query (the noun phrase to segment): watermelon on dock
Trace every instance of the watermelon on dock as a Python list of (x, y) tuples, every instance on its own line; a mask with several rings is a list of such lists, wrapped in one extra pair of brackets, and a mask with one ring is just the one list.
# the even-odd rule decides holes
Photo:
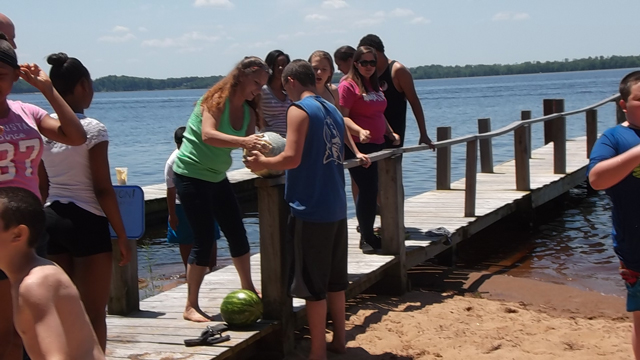
[(253, 324), (262, 317), (263, 307), (261, 300), (254, 292), (247, 290), (235, 290), (228, 294), (223, 300), (220, 308), (220, 312), (223, 319), (230, 327), (246, 327)]

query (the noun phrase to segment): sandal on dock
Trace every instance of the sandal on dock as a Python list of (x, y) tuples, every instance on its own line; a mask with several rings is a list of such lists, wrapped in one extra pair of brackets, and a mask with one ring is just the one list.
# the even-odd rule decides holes
[(201, 346), (208, 346), (228, 341), (230, 340), (230, 336), (221, 334), (229, 329), (226, 324), (218, 324), (213, 326), (209, 326), (204, 330), (198, 338), (192, 339), (185, 339), (184, 343), (186, 347)]

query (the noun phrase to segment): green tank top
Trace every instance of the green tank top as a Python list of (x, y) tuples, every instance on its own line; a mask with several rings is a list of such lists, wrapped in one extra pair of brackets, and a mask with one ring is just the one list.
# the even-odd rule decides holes
[[(217, 147), (204, 143), (202, 139), (202, 110), (201, 105), (202, 97), (195, 106), (195, 108), (188, 121), (182, 144), (173, 167), (175, 173), (202, 180), (213, 182), (219, 182), (225, 179), (227, 170), (230, 168), (232, 163), (231, 152), (234, 148), (226, 147)], [(226, 99), (224, 109), (218, 125), (218, 131), (230, 135), (244, 137), (250, 120), (250, 107), (244, 102), (244, 121), (241, 129), (235, 130), (231, 125), (229, 113), (229, 99)]]

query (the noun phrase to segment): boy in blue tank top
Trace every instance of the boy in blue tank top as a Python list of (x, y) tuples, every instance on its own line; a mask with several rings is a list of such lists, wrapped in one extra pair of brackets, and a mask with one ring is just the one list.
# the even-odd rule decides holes
[(595, 144), (590, 155), (590, 160), (587, 173), (590, 184), (595, 190), (604, 190), (613, 202), (612, 218), (613, 226), (612, 233), (614, 250), (620, 260), (620, 274), (625, 282), (627, 290), (627, 311), (633, 314), (633, 327), (632, 342), (635, 358), (640, 360), (640, 280), (640, 221), (638, 217), (640, 206), (640, 71), (635, 71), (624, 77), (620, 84), (620, 106), (625, 113), (627, 121), (605, 131)]
[(245, 161), (246, 166), (253, 171), (268, 169), (286, 170), (285, 198), (291, 208), (288, 237), (293, 245), (294, 270), (290, 292), (292, 296), (305, 299), (311, 338), (310, 359), (326, 359), (325, 323), (328, 307), (333, 323), (333, 339), (329, 347), (331, 351), (342, 353), (346, 352), (345, 325), (345, 291), (348, 285), (347, 272), (347, 243), (346, 200), (343, 160), (345, 142), (365, 167), (370, 164), (368, 157), (357, 150), (350, 136), (344, 136), (346, 131), (344, 120), (337, 108), (316, 94), (315, 75), (311, 65), (303, 60), (294, 60), (283, 70), (282, 81), (289, 96), (294, 102), (287, 112), (287, 142), (284, 151), (275, 157), (267, 158), (258, 152), (252, 152)]

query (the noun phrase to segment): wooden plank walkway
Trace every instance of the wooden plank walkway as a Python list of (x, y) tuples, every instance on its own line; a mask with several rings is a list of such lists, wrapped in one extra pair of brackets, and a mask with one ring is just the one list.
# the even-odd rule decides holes
[[(406, 241), (407, 267), (413, 266), (434, 256), (450, 247), (444, 239), (427, 239), (424, 234), (426, 230), (442, 226), (452, 232), (451, 240), (454, 244), (467, 238), (509, 214), (524, 204), (535, 207), (564, 193), (584, 180), (587, 161), (586, 154), (586, 138), (567, 140), (567, 175), (553, 174), (553, 143), (534, 151), (530, 162), (532, 191), (515, 191), (515, 162), (509, 161), (494, 168), (494, 173), (488, 174), (478, 173), (477, 181), (476, 217), (464, 217), (464, 179), (452, 183), (451, 190), (433, 190), (405, 200), (405, 225), (411, 237)], [(107, 359), (225, 359), (231, 357), (277, 329), (278, 324), (263, 322), (250, 331), (230, 332), (231, 341), (216, 346), (187, 348), (182, 344), (185, 338), (197, 337), (207, 324), (196, 324), (182, 320), (182, 312), (186, 297), (186, 284), (144, 300), (140, 304), (141, 311), (127, 317), (111, 316), (107, 318), (108, 332)], [(358, 249), (359, 235), (356, 231), (357, 219), (349, 219), (349, 275), (351, 284), (347, 296), (355, 296), (383, 277), (385, 271), (396, 261), (393, 256), (365, 255)], [(205, 276), (200, 293), (200, 303), (203, 310), (219, 317), (219, 308), (222, 298), (229, 292), (240, 287), (238, 276), (234, 268), (230, 266)], [(261, 287), (260, 270), (260, 254), (251, 256), (252, 272), (256, 286)], [(294, 298), (294, 309), (300, 317), (304, 315), (303, 301)]]

